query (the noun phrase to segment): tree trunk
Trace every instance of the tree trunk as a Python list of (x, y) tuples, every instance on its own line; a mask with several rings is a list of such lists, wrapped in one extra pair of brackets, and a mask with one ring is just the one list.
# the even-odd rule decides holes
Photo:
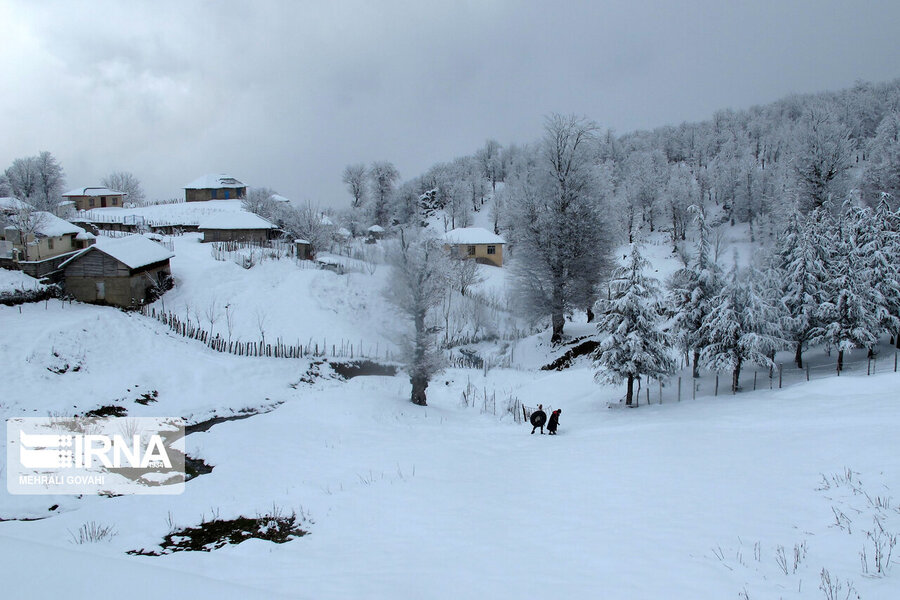
[(595, 315), (593, 311), (591, 306), (586, 307), (587, 322), (589, 323), (593, 322), (595, 317)]
[(699, 371), (699, 357), (700, 353), (699, 350), (694, 350), (693, 357), (693, 378), (700, 378)]
[(802, 341), (798, 341), (796, 345), (795, 360), (797, 367), (801, 369), (803, 368), (802, 355), (802, 347), (803, 345)]
[(427, 406), (426, 389), (428, 385), (428, 381), (427, 378), (420, 376), (414, 376), (410, 378), (412, 386), (411, 399), (412, 403), (421, 406)]
[(740, 378), (741, 366), (741, 361), (738, 362), (733, 371), (732, 390), (733, 395), (738, 391)]
[(843, 366), (844, 350), (840, 349), (838, 353), (837, 366), (837, 370), (839, 374), (843, 369)]
[(552, 324), (552, 329), (551, 344), (558, 344), (562, 341), (562, 337), (565, 320), (563, 313), (556, 313), (551, 316)]
[(627, 384), (626, 403), (627, 407), (632, 405), (633, 392), (634, 384), (634, 377), (631, 373), (628, 375)]

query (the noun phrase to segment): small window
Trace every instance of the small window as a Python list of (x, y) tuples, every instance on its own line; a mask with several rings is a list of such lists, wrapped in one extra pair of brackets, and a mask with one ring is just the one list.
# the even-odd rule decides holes
[(224, 199), (228, 200), (229, 198), (230, 200), (230, 191), (228, 190), (224, 190)]
[(51, 250), (55, 249), (54, 248), (54, 240), (52, 237), (48, 237), (50, 238), (47, 238), (48, 242), (48, 248)]
[(467, 248), (467, 255), (470, 256), (474, 256), (476, 252), (476, 250), (474, 245), (468, 245)]
[(112, 205), (117, 205), (117, 200), (119, 200), (115, 197), (113, 197), (112, 200)]
[(492, 255), (496, 254), (496, 246), (492, 245), (488, 245), (487, 248), (487, 253), (488, 255)]
[(93, 207), (95, 206), (95, 202), (94, 198), (90, 198), (89, 201), (89, 207)]
[(217, 190), (211, 190), (210, 193), (210, 198), (213, 199), (217, 199)]

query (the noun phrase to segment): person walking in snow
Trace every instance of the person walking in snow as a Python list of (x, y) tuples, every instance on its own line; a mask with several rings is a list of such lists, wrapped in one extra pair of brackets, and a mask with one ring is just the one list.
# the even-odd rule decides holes
[(557, 409), (552, 412), (547, 426), (550, 435), (556, 435), (559, 419), (561, 413), (561, 409)]
[(544, 435), (544, 425), (547, 419), (547, 415), (543, 410), (542, 404), (538, 404), (538, 409), (531, 414), (530, 421), (533, 426), (532, 433), (533, 435), (537, 428), (540, 428), (540, 433)]

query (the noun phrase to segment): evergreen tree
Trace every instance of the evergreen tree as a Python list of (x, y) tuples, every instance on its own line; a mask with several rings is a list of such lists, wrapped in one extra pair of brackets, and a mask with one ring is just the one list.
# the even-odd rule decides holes
[(675, 364), (668, 352), (671, 342), (668, 335), (661, 331), (661, 318), (657, 310), (658, 284), (656, 280), (644, 274), (650, 263), (641, 256), (638, 247), (634, 244), (628, 265), (615, 270), (610, 286), (611, 299), (599, 301), (600, 317), (597, 324), (598, 330), (603, 339), (594, 353), (594, 365), (598, 368), (594, 378), (604, 382), (617, 384), (627, 380), (626, 405), (632, 405), (634, 381), (642, 376), (658, 377), (672, 373), (675, 369)]
[(693, 377), (699, 377), (699, 364), (702, 347), (699, 335), (700, 327), (712, 308), (711, 303), (719, 288), (718, 268), (711, 256), (710, 230), (703, 207), (694, 205), (689, 208), (694, 214), (697, 227), (697, 241), (693, 260), (690, 266), (675, 273), (670, 280), (669, 285), (674, 314), (673, 323), (679, 343), (687, 351), (693, 351)]
[(740, 375), (744, 364), (749, 362), (762, 366), (773, 367), (772, 352), (781, 345), (778, 327), (777, 310), (768, 303), (765, 293), (761, 293), (761, 283), (758, 271), (751, 269), (746, 273), (739, 272), (736, 261), (727, 282), (711, 303), (713, 308), (707, 315), (699, 332), (702, 345), (701, 360), (708, 369), (732, 371), (732, 392), (736, 393), (740, 386)]
[(825, 239), (821, 239), (812, 219), (806, 222), (802, 221), (799, 211), (795, 209), (790, 215), (787, 226), (782, 234), (778, 257), (778, 271), (781, 276), (781, 290), (789, 318), (789, 323), (786, 334), (795, 345), (795, 362), (798, 368), (803, 368), (802, 355), (804, 347), (809, 341), (813, 330), (817, 325), (815, 317), (822, 300), (822, 287), (826, 279), (827, 244)]
[(871, 348), (875, 345), (884, 315), (884, 303), (876, 287), (872, 285), (872, 270), (868, 239), (871, 234), (867, 229), (870, 225), (862, 212), (845, 204), (845, 210), (832, 229), (831, 240), (834, 250), (827, 270), (828, 282), (824, 288), (823, 300), (817, 315), (818, 325), (813, 332), (813, 339), (838, 350), (837, 371), (842, 372), (845, 353), (855, 348)]

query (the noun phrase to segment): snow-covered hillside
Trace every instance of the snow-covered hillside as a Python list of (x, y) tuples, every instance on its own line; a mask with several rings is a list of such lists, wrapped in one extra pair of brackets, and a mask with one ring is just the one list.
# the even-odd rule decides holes
[[(820, 571), (825, 567), (833, 579), (850, 580), (864, 598), (893, 598), (897, 573), (881, 578), (861, 574), (859, 554), (865, 547), (873, 570), (873, 543), (866, 536), (878, 519), (887, 532), (898, 532), (899, 459), (884, 450), (898, 424), (896, 374), (832, 379), (771, 391), (656, 405), (633, 411), (606, 409), (616, 390), (596, 386), (588, 369), (548, 372), (450, 370), (432, 384), (427, 409), (408, 404), (405, 377), (369, 377), (291, 386), (308, 365), (303, 361), (226, 357), (169, 334), (152, 321), (107, 308), (28, 306), (21, 315), (1, 308), (0, 319), (15, 331), (1, 346), (3, 364), (27, 377), (6, 381), (5, 415), (81, 410), (101, 402), (117, 402), (134, 414), (174, 414), (192, 417), (264, 403), (284, 402), (272, 411), (189, 435), (186, 446), (215, 468), (188, 483), (181, 497), (86, 497), (79, 500), (3, 495), (3, 518), (49, 516), (34, 522), (10, 521), (0, 525), (0, 554), (14, 578), (6, 578), (8, 593), (22, 598), (37, 578), (49, 585), (65, 580), (84, 590), (111, 571), (154, 580), (166, 572), (201, 597), (280, 594), (290, 597), (528, 597), (543, 586), (564, 597), (648, 598), (749, 597), (819, 598)], [(208, 553), (178, 553), (161, 557), (127, 557), (127, 550), (155, 547), (172, 526), (196, 525), (214, 513), (224, 518), (265, 512), (274, 505), (310, 515), (309, 535), (283, 545), (254, 540)], [(563, 407), (560, 436), (533, 435), (503, 410), (513, 396), (528, 405)], [(68, 533), (91, 521), (115, 527), (116, 536), (96, 544), (73, 545)], [(160, 391), (158, 404), (137, 406), (131, 396), (150, 389)], [(72, 567), (48, 573), (36, 555), (56, 557)], [(79, 371), (51, 372), (61, 362), (81, 365)], [(135, 588), (136, 597), (156, 597), (158, 588)], [(466, 388), (478, 398), (463, 406), (461, 395)], [(200, 574), (220, 581), (208, 587), (195, 578)], [(845, 528), (835, 523), (836, 513), (849, 519)], [(485, 411), (484, 392), (497, 400)], [(68, 561), (73, 551), (89, 560)], [(782, 547), (788, 572), (781, 571)]]

